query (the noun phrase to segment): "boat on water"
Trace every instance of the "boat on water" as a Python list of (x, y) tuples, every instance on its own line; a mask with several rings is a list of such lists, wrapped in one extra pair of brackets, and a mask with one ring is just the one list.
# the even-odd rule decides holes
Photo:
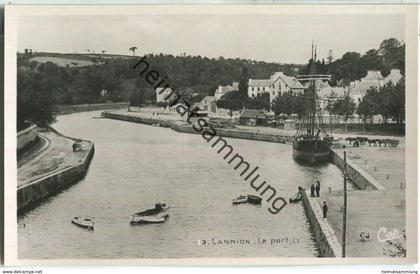
[(139, 216), (136, 222), (132, 222), (132, 223), (141, 224), (153, 224), (164, 223), (169, 217), (169, 215), (167, 213), (166, 215), (150, 216)]
[(298, 79), (302, 81), (306, 81), (308, 88), (304, 95), (308, 99), (307, 110), (307, 114), (297, 128), (297, 131), (294, 137), (293, 144), (293, 157), (295, 160), (311, 164), (316, 164), (322, 162), (328, 161), (330, 156), (330, 147), (332, 143), (333, 137), (327, 134), (324, 127), (322, 116), (319, 104), (319, 101), (324, 99), (318, 98), (317, 91), (317, 83), (326, 80), (331, 80), (331, 75), (316, 75), (316, 45), (314, 53), (314, 45), (312, 45), (312, 55), (311, 60), (313, 60), (311, 68), (311, 75), (301, 75)]
[(262, 198), (254, 195), (242, 195), (237, 198), (232, 200), (232, 204), (235, 204), (233, 205), (248, 203), (256, 205), (260, 205), (262, 201)]
[(88, 229), (94, 230), (94, 221), (90, 218), (77, 216), (73, 216), (71, 222), (72, 223), (80, 227)]
[(154, 208), (132, 214), (130, 218), (130, 222), (134, 224), (137, 223), (161, 223), (165, 221), (169, 216), (166, 212), (170, 207), (164, 203), (157, 203)]
[(257, 205), (261, 205), (262, 199), (263, 198), (253, 195), (248, 195), (248, 203), (254, 204)]

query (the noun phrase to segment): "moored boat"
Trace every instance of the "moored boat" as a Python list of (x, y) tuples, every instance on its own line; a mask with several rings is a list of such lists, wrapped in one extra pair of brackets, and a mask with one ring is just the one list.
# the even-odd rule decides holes
[(73, 216), (71, 222), (74, 224), (80, 227), (88, 229), (94, 230), (94, 221), (90, 218), (83, 217), (77, 216)]
[(164, 223), (169, 217), (169, 215), (167, 213), (166, 215), (148, 216), (138, 216), (138, 220), (136, 222), (132, 222), (132, 223), (145, 224), (153, 224)]
[(262, 198), (254, 195), (242, 195), (237, 198), (232, 200), (232, 204), (235, 204), (233, 205), (248, 203), (256, 205), (260, 205), (262, 200)]
[(315, 137), (305, 135), (296, 136), (293, 142), (293, 158), (298, 161), (307, 162), (311, 164), (316, 164), (314, 163), (328, 161), (330, 156), (330, 144), (327, 140), (318, 139)]
[(311, 164), (328, 161), (330, 156), (330, 148), (333, 138), (327, 134), (324, 128), (321, 110), (318, 103), (324, 99), (318, 98), (317, 91), (317, 84), (325, 80), (331, 80), (331, 75), (316, 75), (316, 45), (314, 54), (314, 45), (312, 45), (312, 53), (311, 60), (313, 60), (311, 70), (311, 75), (302, 75), (300, 78), (301, 81), (308, 81), (308, 89), (303, 96), (307, 98), (307, 115), (299, 125), (293, 141), (293, 157), (295, 160)]
[(262, 200), (262, 198), (254, 195), (248, 195), (247, 198), (248, 198), (248, 202), (252, 204), (259, 205), (261, 204)]
[[(145, 210), (145, 211), (138, 212), (131, 215), (131, 223), (141, 223), (145, 220), (153, 220), (153, 218), (157, 218), (154, 220), (157, 220), (163, 217), (168, 216), (170, 216), (166, 214), (166, 212), (170, 207), (164, 203), (157, 203), (159, 204), (155, 204), (155, 208)], [(144, 217), (154, 217), (152, 218), (146, 218)]]
[(242, 196), (240, 196), (237, 198), (232, 200), (232, 204), (240, 204), (247, 203), (248, 201), (248, 197), (246, 196), (240, 195)]

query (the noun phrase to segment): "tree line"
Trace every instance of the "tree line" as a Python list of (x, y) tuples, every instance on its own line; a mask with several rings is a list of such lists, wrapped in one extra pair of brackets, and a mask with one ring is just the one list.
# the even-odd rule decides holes
[[(398, 83), (394, 84), (389, 82), (379, 88), (373, 87), (367, 90), (366, 95), (364, 95), (358, 105), (347, 91), (344, 96), (338, 97), (334, 94), (330, 95), (324, 111), (328, 112), (330, 115), (342, 117), (346, 121), (357, 113), (365, 125), (374, 115), (381, 115), (385, 124), (389, 118), (402, 125), (405, 119), (405, 82), (402, 78)], [(289, 118), (292, 115), (296, 115), (300, 118), (304, 117), (313, 106), (309, 94), (299, 95), (294, 95), (291, 93), (284, 93), (273, 100), (271, 107), (273, 112), (277, 115), (284, 115)]]
[[(405, 44), (394, 37), (382, 41), (377, 49), (370, 49), (362, 55), (357, 52), (346, 52), (341, 58), (335, 59), (333, 50), (330, 50), (327, 57), (316, 61), (316, 73), (321, 74), (330, 74), (332, 77), (330, 84), (333, 86), (347, 86), (351, 81), (358, 80), (365, 76), (368, 70), (380, 70), (383, 76), (389, 75), (391, 69), (396, 68), (400, 70), (403, 75), (405, 72)], [(310, 59), (306, 65), (298, 72), (301, 74), (311, 74), (311, 67), (314, 60)]]
[[(132, 105), (156, 104), (156, 92), (142, 77), (138, 77), (137, 72), (131, 68), (138, 58), (127, 56), (122, 57), (100, 54), (69, 54), (69, 58), (73, 59), (90, 60), (94, 64), (87, 66), (59, 66), (51, 62), (42, 63), (31, 60), (34, 56), (42, 56), (42, 53), (33, 53), (29, 50), (24, 53), (18, 53), (17, 58), (18, 72), (17, 76), (18, 108), (18, 125), (23, 127), (25, 119), (41, 124), (49, 124), (54, 122), (57, 111), (56, 105), (64, 105), (83, 104), (107, 102), (130, 101)], [(213, 96), (218, 85), (227, 85), (242, 78), (242, 87), (249, 77), (258, 78), (267, 78), (275, 71), (285, 71), (292, 74), (299, 70), (302, 65), (271, 63), (243, 59), (217, 58), (184, 55), (179, 56), (160, 54), (150, 54), (146, 56), (151, 67), (162, 75), (167, 76), (167, 81), (179, 94), (183, 94), (193, 102), (201, 101), (205, 96)], [(247, 74), (241, 78), (242, 67), (248, 67)], [(67, 58), (65, 54), (59, 54), (55, 57)], [(56, 56), (50, 53), (45, 56)], [(134, 47), (131, 51), (135, 52)]]

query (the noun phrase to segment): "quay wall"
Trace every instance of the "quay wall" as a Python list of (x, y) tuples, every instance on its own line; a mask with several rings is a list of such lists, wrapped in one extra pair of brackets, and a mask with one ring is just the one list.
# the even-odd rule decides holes
[(340, 257), (342, 249), (340, 243), (339, 243), (334, 231), (331, 227), (326, 220), (323, 219), (323, 215), (322, 210), (319, 204), (315, 198), (307, 198), (309, 197), (306, 191), (302, 190), (301, 192), (302, 196), (302, 201), (304, 209), (310, 224), (311, 229), (321, 257)]
[(33, 124), (27, 128), (18, 132), (17, 135), (17, 150), (19, 151), (24, 148), (29, 144), (35, 141), (35, 140), (38, 136), (38, 128), (37, 126)]
[(102, 112), (102, 117), (112, 119), (125, 121), (149, 125), (159, 124), (160, 127), (171, 127), (173, 123), (172, 121), (168, 120), (162, 120), (153, 118), (149, 118), (134, 116), (119, 114), (108, 112), (104, 111), (106, 112)]
[(39, 179), (17, 188), (17, 206), (18, 214), (36, 206), (43, 200), (57, 193), (82, 179), (86, 174), (91, 160), (94, 154), (94, 143), (90, 144), (88, 152), (80, 163), (58, 171), (45, 177)]
[[(113, 119), (137, 123), (145, 124), (149, 125), (158, 124), (162, 127), (170, 127), (172, 130), (183, 133), (196, 134), (201, 134), (198, 132), (193, 129), (191, 124), (182, 124), (178, 122), (169, 120), (162, 120), (153, 118), (149, 118), (119, 114), (108, 112), (102, 112), (103, 117)], [(246, 139), (251, 140), (272, 142), (283, 143), (291, 143), (293, 140), (293, 136), (264, 133), (255, 132), (239, 130), (231, 129), (215, 128), (218, 136), (230, 138)]]
[[(361, 190), (385, 190), (387, 189), (383, 186), (375, 179), (357, 165), (347, 158), (347, 175), (352, 182)], [(344, 160), (342, 156), (338, 152), (331, 148), (331, 162), (344, 171)]]
[(110, 103), (105, 103), (91, 104), (71, 105), (62, 105), (58, 106), (60, 116), (61, 115), (70, 114), (79, 112), (83, 112), (99, 110), (116, 109), (124, 108), (128, 107), (128, 102), (114, 102)]

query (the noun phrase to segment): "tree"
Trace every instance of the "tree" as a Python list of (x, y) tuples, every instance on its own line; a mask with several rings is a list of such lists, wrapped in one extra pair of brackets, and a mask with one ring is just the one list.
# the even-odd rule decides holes
[(216, 104), (218, 108), (222, 108), (229, 109), (232, 116), (232, 111), (239, 110), (243, 108), (242, 99), (241, 101), (239, 91), (231, 91), (229, 92), (228, 92), (220, 98), (221, 99), (216, 102)]
[(345, 94), (345, 95), (337, 100), (335, 100), (333, 104), (331, 109), (332, 113), (336, 115), (343, 116), (344, 119), (346, 123), (346, 128), (347, 126), (347, 122), (348, 118), (354, 114), (355, 110), (355, 106), (356, 106), (353, 99), (352, 99), (348, 93)]
[(269, 111), (270, 109), (270, 97), (269, 93), (264, 93), (259, 96), (251, 98), (250, 98), (246, 101), (244, 103), (247, 109), (264, 110)]
[(103, 55), (104, 54), (106, 53), (106, 50), (103, 50), (101, 51)]
[(328, 53), (328, 57), (327, 58), (328, 64), (331, 64), (334, 60), (334, 53), (332, 49), (330, 49)]
[[(248, 83), (249, 79), (248, 72), (248, 68), (243, 66), (241, 72), (239, 86), (239, 91), (240, 99), (243, 105), (244, 106), (249, 97), (248, 96)], [(269, 108), (269, 101), (268, 103), (268, 110)]]
[[(332, 50), (329, 51), (326, 64), (318, 61), (316, 63), (317, 73), (323, 74), (324, 73), (331, 74), (332, 76), (331, 85), (347, 85), (351, 81), (357, 80), (367, 75), (367, 70), (380, 70), (385, 77), (389, 74), (391, 69), (396, 68), (400, 70), (404, 75), (405, 67), (405, 44), (394, 38), (390, 38), (385, 40), (380, 44), (378, 49), (371, 49), (362, 55), (356, 52), (345, 52), (342, 57), (334, 60), (334, 58)], [(314, 60), (309, 60), (308, 64), (300, 70), (300, 74), (309, 74), (311, 71), (311, 65)]]
[(271, 108), (275, 115), (285, 114), (288, 117), (293, 114), (296, 114), (300, 118), (307, 113), (307, 107), (309, 102), (309, 98), (307, 94), (301, 95), (294, 95), (292, 91), (282, 94), (278, 96), (272, 101)]
[(135, 56), (135, 52), (138, 48), (135, 46), (132, 47), (131, 48), (130, 46), (129, 51), (132, 51), (133, 52), (133, 56)]
[(367, 90), (366, 94), (362, 99), (357, 108), (357, 113), (362, 119), (364, 124), (364, 128), (366, 125), (367, 119), (371, 117), (376, 114), (377, 110), (377, 105), (378, 91), (376, 88), (372, 88), (368, 90)]
[(53, 93), (55, 90), (61, 91), (62, 87), (59, 81), (53, 76), (52, 77), (47, 74), (40, 72), (31, 71), (29, 72), (19, 69), (17, 75), (17, 128), (22, 129), (25, 125), (25, 121), (31, 121), (42, 127), (49, 125), (55, 122), (58, 111)]
[(384, 119), (384, 123), (386, 123), (388, 118), (392, 118), (399, 123), (403, 123), (402, 122), (405, 117), (405, 86), (404, 81), (401, 81), (395, 85), (391, 82), (389, 82), (383, 86), (379, 88), (378, 95), (376, 99), (377, 105), (377, 114), (380, 114)]

